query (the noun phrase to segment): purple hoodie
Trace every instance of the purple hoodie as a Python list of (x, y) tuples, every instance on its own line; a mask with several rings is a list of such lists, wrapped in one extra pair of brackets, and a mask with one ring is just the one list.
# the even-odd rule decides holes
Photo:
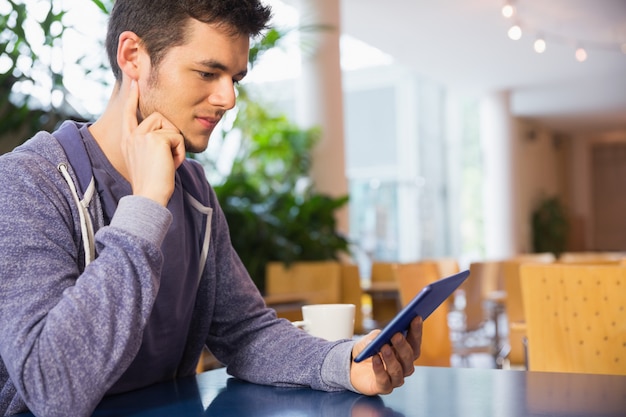
[[(110, 223), (106, 224), (102, 198), (97, 186), (82, 192), (75, 173), (58, 141), (48, 133), (41, 132), (23, 145), (0, 157), (0, 365), (0, 415), (10, 415), (30, 409), (37, 416), (89, 416), (106, 393), (138, 388), (162, 380), (163, 375), (140, 379), (128, 375), (123, 384), (116, 385), (128, 369), (157, 369), (161, 366), (138, 354), (161, 286), (161, 272), (166, 268), (162, 246), (171, 224), (177, 221), (169, 210), (148, 199), (130, 195), (120, 199)], [(308, 336), (285, 320), (277, 319), (272, 309), (268, 309), (231, 245), (226, 220), (201, 166), (187, 159), (178, 170), (176, 184), (184, 190), (173, 195), (188, 214), (184, 221), (200, 232), (203, 242), (196, 242), (200, 276), (180, 278), (194, 281), (195, 299), (188, 322), (180, 323), (187, 336), (181, 346), (181, 356), (171, 378), (193, 375), (202, 348), (206, 345), (232, 375), (255, 383), (282, 386), (303, 386), (329, 391), (353, 388), (348, 380), (352, 342), (327, 342)], [(63, 127), (78, 135), (80, 125), (65, 123)], [(67, 165), (65, 179), (60, 168)], [(78, 210), (78, 199), (84, 210)]]

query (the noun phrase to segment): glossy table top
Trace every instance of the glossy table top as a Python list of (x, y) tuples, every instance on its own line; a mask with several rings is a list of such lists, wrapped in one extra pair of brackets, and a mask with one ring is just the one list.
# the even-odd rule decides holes
[[(483, 369), (417, 367), (414, 375), (407, 379), (405, 385), (386, 396), (368, 397), (349, 392), (327, 393), (308, 389), (276, 388), (251, 384), (229, 377), (222, 368), (195, 376), (157, 385), (130, 393), (106, 397), (93, 415), (98, 417), (127, 416), (144, 417), (179, 416), (242, 416), (267, 417), (271, 416), (320, 417), (337, 416), (372, 417), (379, 416), (432, 417), (450, 416), (477, 417), (501, 416), (505, 417), (528, 416), (626, 416), (626, 376), (545, 373)], [(19, 416), (33, 416), (27, 413)]]

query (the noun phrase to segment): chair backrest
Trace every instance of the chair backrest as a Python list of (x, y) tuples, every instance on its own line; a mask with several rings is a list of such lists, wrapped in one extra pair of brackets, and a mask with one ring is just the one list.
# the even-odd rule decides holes
[(312, 261), (310, 262), (295, 262), (289, 268), (280, 262), (271, 262), (266, 265), (266, 292), (268, 295), (291, 294), (301, 294), (308, 304), (327, 303), (341, 303), (341, 268), (339, 262), (333, 261)]
[(355, 325), (354, 330), (355, 334), (360, 334), (364, 333), (363, 322), (362, 299), (363, 293), (361, 286), (359, 267), (356, 264), (340, 263), (341, 271), (341, 295), (340, 302), (343, 303), (353, 304), (356, 306), (355, 311)]
[(626, 375), (626, 267), (615, 265), (571, 265), (557, 264), (551, 265), (527, 264), (520, 267), (523, 299), (528, 338), (529, 370), (542, 371), (615, 374)]
[(466, 301), (465, 303), (466, 329), (470, 331), (478, 329), (486, 320), (486, 311), (483, 304), (489, 299), (489, 295), (495, 291), (502, 291), (504, 287), (502, 275), (502, 261), (485, 261), (483, 262), (474, 262), (470, 263), (470, 277), (458, 288), (464, 291)]
[[(346, 303), (355, 305), (355, 334), (363, 334), (362, 293), (359, 270), (358, 265), (333, 261), (312, 261), (310, 262), (297, 262), (288, 267), (279, 262), (269, 262), (266, 268), (266, 293), (270, 296), (292, 295), (302, 299), (306, 304), (329, 303)], [(298, 310), (295, 320), (301, 320), (301, 315)]]
[[(449, 366), (452, 353), (452, 346), (448, 324), (449, 300), (434, 311), (424, 323), (422, 337), (421, 353), (415, 364), (425, 366)], [(411, 263), (397, 264), (395, 272), (402, 306), (406, 305), (420, 292), (422, 288), (440, 278), (438, 266), (435, 262), (424, 261)]]
[(525, 253), (516, 255), (509, 259), (515, 261), (528, 263), (532, 262), (533, 263), (552, 263), (557, 260), (556, 256), (550, 252), (544, 252), (540, 253)]
[(504, 281), (504, 289), (506, 293), (506, 312), (509, 322), (524, 322), (524, 314), (519, 269), (522, 264), (529, 263), (540, 263), (545, 264), (555, 262), (556, 258), (552, 253), (541, 253), (539, 254), (525, 254), (516, 256), (503, 262), (502, 266), (502, 270)]
[(386, 262), (376, 261), (372, 263), (371, 270), (371, 282), (389, 282), (395, 280), (395, 270), (397, 263), (393, 262)]
[(562, 263), (599, 264), (617, 264), (626, 258), (626, 252), (596, 252), (592, 251), (590, 252), (564, 252), (559, 256), (558, 261)]
[(525, 325), (525, 319), (520, 279), (520, 265), (527, 263), (553, 263), (556, 259), (554, 255), (550, 253), (541, 253), (539, 254), (525, 254), (516, 256), (503, 262), (504, 289), (506, 293), (505, 304), (505, 308), (508, 328), (509, 348), (508, 359), (512, 365), (525, 365), (526, 361), (526, 357), (524, 349)]
[(461, 271), (458, 262), (455, 258), (449, 257), (443, 257), (441, 258), (424, 259), (422, 262), (434, 262), (437, 266), (440, 279), (441, 278), (447, 277), (455, 274)]

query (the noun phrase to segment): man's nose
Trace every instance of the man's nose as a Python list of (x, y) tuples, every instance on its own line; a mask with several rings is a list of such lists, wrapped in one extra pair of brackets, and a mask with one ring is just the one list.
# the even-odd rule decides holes
[(209, 104), (228, 110), (234, 107), (236, 99), (235, 88), (234, 82), (231, 80), (223, 79), (218, 83), (217, 87), (209, 96)]

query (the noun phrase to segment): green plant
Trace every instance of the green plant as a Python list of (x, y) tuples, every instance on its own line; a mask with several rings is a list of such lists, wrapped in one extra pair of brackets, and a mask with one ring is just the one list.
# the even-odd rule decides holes
[(320, 136), (319, 128), (302, 129), (292, 123), (283, 115), (273, 115), (260, 104), (249, 99), (246, 92), (241, 91), (238, 113), (230, 133), (238, 130), (244, 137), (230, 173), (215, 189), (231, 229), (231, 238), (234, 246), (259, 289), (265, 291), (265, 267), (269, 261), (280, 261), (288, 265), (299, 260), (323, 260), (338, 259), (340, 252), (348, 253), (348, 241), (336, 229), (335, 212), (348, 202), (348, 196), (336, 198), (317, 192), (308, 175), (311, 163), (311, 151)]
[[(284, 115), (272, 112), (267, 104), (251, 98), (246, 88), (240, 87), (239, 92), (236, 117), (231, 128), (225, 131), (225, 137), (237, 133), (242, 139), (230, 173), (215, 189), (231, 229), (231, 241), (258, 288), (263, 292), (265, 288), (265, 269), (268, 262), (279, 261), (289, 265), (296, 261), (337, 260), (341, 253), (349, 253), (349, 241), (337, 231), (335, 212), (348, 203), (348, 196), (334, 197), (317, 192), (309, 176), (311, 165), (311, 153), (321, 134), (320, 128), (303, 129), (292, 122)], [(271, 29), (261, 41), (252, 44), (250, 56), (251, 67), (255, 64), (260, 54), (274, 47), (288, 32)]]
[[(65, 32), (70, 28), (65, 19), (67, 12), (56, 2), (31, 2), (7, 0), (0, 18), (0, 121), (0, 139), (2, 139), (0, 153), (6, 152), (40, 130), (53, 130), (60, 121), (69, 118), (83, 120), (87, 115), (80, 114), (70, 104), (71, 96), (64, 83), (63, 65), (54, 64), (50, 57), (60, 50)], [(44, 86), (50, 89), (49, 100), (43, 103), (28, 92)], [(104, 12), (112, 5), (112, 0), (90, 0)], [(37, 18), (32, 16), (32, 11), (29, 7), (37, 7), (38, 12), (44, 7), (44, 13), (37, 13)], [(90, 68), (84, 68), (86, 74), (90, 72)]]
[(534, 252), (549, 252), (553, 253), (558, 257), (566, 248), (569, 227), (565, 211), (558, 197), (550, 197), (542, 200), (538, 206), (533, 212), (532, 217), (532, 230), (533, 248)]

